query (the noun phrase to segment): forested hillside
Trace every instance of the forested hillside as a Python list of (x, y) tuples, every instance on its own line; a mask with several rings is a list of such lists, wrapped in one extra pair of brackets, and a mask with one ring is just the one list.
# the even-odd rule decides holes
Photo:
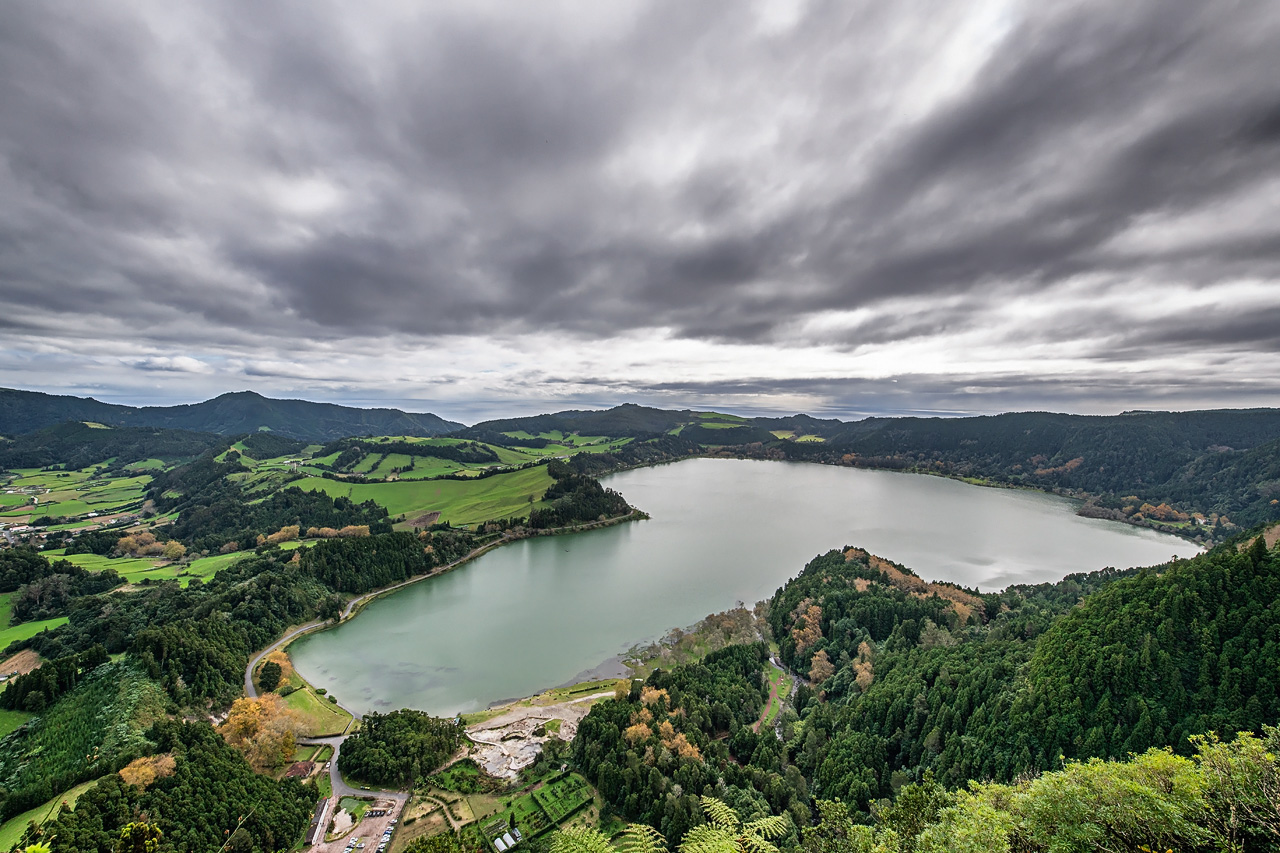
[[(720, 654), (739, 663), (731, 678), (700, 678), (698, 707), (687, 707), (683, 686), (700, 677), (697, 666), (657, 674), (627, 699), (597, 705), (580, 728), (574, 756), (622, 817), (648, 823), (676, 842), (696, 818), (696, 796), (711, 789), (746, 818), (786, 812), (798, 828), (810, 825), (817, 799), (841, 801), (855, 823), (893, 826), (895, 797), (939, 783), (930, 821), (946, 806), (974, 806), (951, 792), (977, 779), (1019, 784), (1076, 759), (1121, 759), (1163, 747), (1187, 757), (1208, 748), (1196, 738), (1214, 731), (1226, 739), (1246, 730), (1261, 736), (1280, 720), (1280, 685), (1274, 664), (1280, 651), (1280, 553), (1257, 544), (1242, 551), (1232, 546), (1157, 569), (1075, 575), (1055, 584), (1014, 586), (997, 595), (922, 582), (903, 567), (851, 548), (817, 557), (770, 601), (769, 619), (783, 661), (812, 680), (795, 694), (796, 715), (784, 715), (777, 732), (752, 732), (764, 657), (730, 650)], [(1122, 777), (1133, 770), (1072, 770), (1055, 785), (1082, 785), (1081, 775)], [(679, 750), (670, 741), (682, 732), (694, 749)], [(657, 703), (656, 691), (666, 688), (672, 698)], [(1274, 758), (1259, 772), (1276, 774)], [(1280, 822), (1280, 800), (1269, 806)], [(666, 739), (653, 734), (666, 725)]]
[[(1146, 505), (1174, 504), (1185, 514), (1197, 512), (1226, 516), (1243, 528), (1280, 518), (1280, 409), (1156, 412), (1100, 417), (1042, 413), (1014, 413), (982, 418), (914, 418), (870, 419), (827, 433), (823, 442), (789, 442), (783, 445), (788, 457), (871, 467), (918, 470), (1040, 488), (1079, 492), (1099, 498), (1099, 506), (1127, 519)], [(1174, 519), (1175, 514), (1162, 513), (1155, 518)]]

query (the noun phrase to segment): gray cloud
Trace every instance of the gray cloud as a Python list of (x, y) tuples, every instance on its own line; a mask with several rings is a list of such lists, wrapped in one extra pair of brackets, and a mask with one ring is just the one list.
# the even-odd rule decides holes
[[(39, 348), (110, 351), (101, 384), (123, 390), (152, 381), (109, 371), (174, 372), (173, 365), (213, 364), (210, 380), (303, 381), (306, 369), (351, 379), (332, 359), (351, 352), (373, 361), (389, 346), (432, 352), (447, 338), (548, 335), (589, 355), (622, 332), (715, 346), (828, 347), (844, 353), (941, 342), (896, 372), (918, 378), (982, 348), (995, 385), (966, 367), (965, 395), (936, 394), (959, 409), (976, 394), (1009, 406), (1140, 393), (1106, 364), (1277, 351), (1276, 306), (1228, 296), (1240, 281), (1274, 288), (1280, 273), (1280, 58), (1280, 9), (1259, 1), (1219, 8), (1196, 2), (801, 3), (795, 21), (765, 25), (741, 3), (568, 4), (539, 10), (467, 5), (351, 7), (334, 3), (80, 4), (19, 0), (0, 36), (0, 325), (9, 357), (0, 374), (21, 377)], [(1079, 384), (1059, 379), (1041, 396), (1035, 369), (1007, 368), (1033, 346), (1072, 348), (1098, 372)], [(1008, 305), (1043, 301), (1063, 310), (1021, 325), (1003, 316)], [(671, 390), (618, 364), (606, 382), (658, 394)], [(1124, 291), (1169, 295), (1150, 312), (1112, 304)], [(813, 379), (804, 387), (839, 406), (846, 387)], [(1268, 377), (1257, 361), (1239, 394), (1253, 399)], [(786, 376), (762, 377), (755, 394), (788, 392)], [(1194, 295), (1223, 293), (1210, 312)], [(919, 400), (935, 393), (911, 380)]]

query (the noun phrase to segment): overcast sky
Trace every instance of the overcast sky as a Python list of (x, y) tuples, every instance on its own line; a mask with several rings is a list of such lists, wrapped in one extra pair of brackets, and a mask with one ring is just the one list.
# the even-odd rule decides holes
[(190, 402), (233, 390), (438, 413), (459, 420), (624, 402), (847, 417), (915, 412), (980, 413), (1027, 409), (1087, 412), (1280, 404), (1280, 3), (1193, 0), (793, 2), (225, 2), (19, 0), (5, 4), (0, 31), (0, 385), (134, 404)]

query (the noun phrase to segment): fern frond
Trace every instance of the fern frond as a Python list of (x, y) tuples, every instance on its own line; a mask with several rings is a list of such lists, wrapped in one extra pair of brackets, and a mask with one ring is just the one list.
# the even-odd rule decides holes
[(791, 825), (789, 818), (782, 816), (769, 816), (746, 824), (743, 828), (743, 834), (757, 836), (764, 839), (775, 840), (783, 837), (789, 832)]
[(703, 795), (700, 800), (702, 809), (712, 824), (731, 833), (736, 833), (741, 825), (739, 817), (734, 810), (721, 800), (717, 798)]
[(690, 829), (682, 841), (679, 848), (680, 853), (739, 853), (736, 840), (733, 834), (710, 824), (703, 824)]
[(778, 848), (771, 843), (758, 836), (752, 835), (744, 835), (738, 839), (739, 845), (743, 853), (779, 853)]
[(667, 853), (667, 842), (664, 836), (657, 830), (650, 826), (643, 824), (629, 824), (624, 831), (616, 846), (620, 853)]
[(614, 853), (613, 849), (606, 837), (599, 830), (584, 828), (568, 828), (554, 834), (551, 839), (550, 849), (552, 853)]

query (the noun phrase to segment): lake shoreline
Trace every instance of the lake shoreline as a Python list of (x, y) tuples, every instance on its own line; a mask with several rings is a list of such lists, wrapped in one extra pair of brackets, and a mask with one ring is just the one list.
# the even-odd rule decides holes
[[(997, 489), (987, 499), (945, 479), (899, 478), (896, 471), (866, 470), (838, 473), (832, 465), (753, 466), (744, 460), (704, 457), (636, 467), (608, 484), (654, 513), (650, 524), (629, 526), (624, 534), (574, 529), (591, 534), (557, 546), (539, 536), (495, 542), (449, 568), (472, 562), (483, 569), (393, 604), (368, 623), (343, 620), (341, 638), (309, 633), (309, 649), (294, 656), (308, 680), (340, 695), (345, 705), (377, 710), (404, 705), (442, 713), (476, 709), (593, 675), (623, 675), (619, 660), (631, 646), (741, 601), (765, 599), (816, 554), (811, 543), (855, 544), (920, 570), (921, 577), (989, 591), (1109, 566), (1156, 565), (1191, 552), (1185, 540), (1075, 516), (1073, 503), (1035, 490)], [(374, 599), (389, 600), (398, 587), (371, 592), (356, 604), (360, 611)], [(447, 573), (439, 569), (405, 584)], [(519, 550), (496, 547), (522, 541)]]

